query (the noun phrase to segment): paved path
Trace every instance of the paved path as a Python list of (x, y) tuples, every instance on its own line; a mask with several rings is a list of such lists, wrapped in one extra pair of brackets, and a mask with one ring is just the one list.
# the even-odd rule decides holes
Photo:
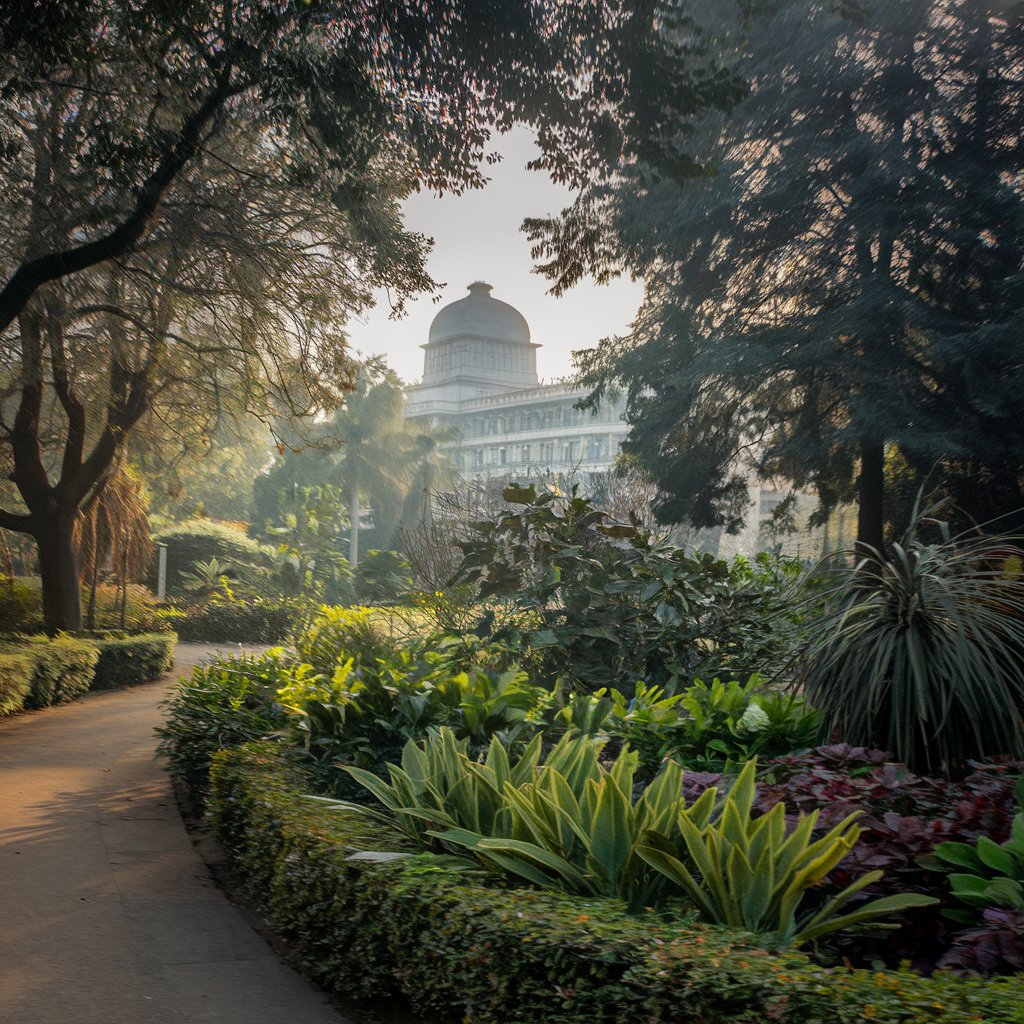
[(14, 1024), (345, 1024), (320, 994), (280, 960), (213, 883), (184, 830), (165, 771), (155, 762), (153, 729), (160, 717), (157, 705), (178, 675), (190, 669), (209, 649), (195, 645), (181, 645), (175, 674), (164, 682), (86, 697), (77, 703), (14, 717), (0, 724), (0, 1023)]

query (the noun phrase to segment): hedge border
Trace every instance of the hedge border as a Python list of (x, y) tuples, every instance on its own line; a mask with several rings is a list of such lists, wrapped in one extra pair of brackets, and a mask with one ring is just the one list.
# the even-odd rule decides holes
[(1020, 1021), (1024, 978), (974, 979), (942, 974), (926, 979), (907, 971), (872, 971), (821, 968), (801, 953), (770, 954), (746, 936), (719, 928), (625, 915), (612, 901), (580, 899), (551, 893), (471, 884), (428, 854), (382, 862), (347, 860), (354, 851), (385, 852), (403, 848), (402, 838), (356, 812), (335, 812), (302, 797), (304, 775), (274, 744), (256, 743), (216, 754), (211, 771), (211, 812), (215, 832), (253, 893), (315, 981), (352, 999), (402, 995), (416, 1012), (466, 1024), (684, 1024), (858, 1024), (1012, 1024)]
[(99, 655), (90, 689), (92, 691), (109, 691), (156, 680), (172, 667), (178, 636), (172, 632), (153, 632), (123, 636), (94, 638), (90, 641), (97, 647)]
[(12, 651), (0, 651), (0, 717), (14, 714), (24, 709), (25, 701), (31, 691), (35, 664), (31, 655)]
[(12, 645), (7, 649), (12, 653), (23, 653), (34, 661), (31, 689), (25, 700), (24, 708), (34, 710), (75, 701), (90, 689), (99, 655), (96, 645), (89, 640), (60, 633), (57, 637), (34, 636), (19, 638), (16, 645)]

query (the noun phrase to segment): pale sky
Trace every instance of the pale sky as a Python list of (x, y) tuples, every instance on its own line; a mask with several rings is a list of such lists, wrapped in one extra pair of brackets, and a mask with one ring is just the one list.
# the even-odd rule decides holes
[(364, 322), (351, 322), (349, 332), (353, 348), (365, 355), (383, 354), (392, 368), (408, 383), (422, 375), (422, 351), (432, 319), (445, 304), (465, 296), (467, 285), (480, 278), (493, 285), (493, 297), (514, 305), (529, 321), (533, 341), (544, 345), (538, 352), (538, 372), (545, 380), (571, 373), (571, 351), (590, 346), (606, 336), (624, 332), (635, 316), (642, 297), (642, 284), (624, 278), (600, 287), (587, 280), (558, 299), (547, 294), (548, 281), (532, 271), (528, 239), (519, 229), (524, 217), (555, 214), (572, 201), (572, 192), (553, 184), (545, 174), (524, 170), (535, 149), (531, 134), (520, 128), (496, 141), (504, 160), (485, 169), (491, 180), (486, 188), (457, 196), (414, 195), (405, 205), (408, 226), (435, 239), (427, 268), (436, 281), (445, 283), (438, 303), (428, 294), (408, 304), (405, 318), (391, 321), (387, 301), (382, 295)]

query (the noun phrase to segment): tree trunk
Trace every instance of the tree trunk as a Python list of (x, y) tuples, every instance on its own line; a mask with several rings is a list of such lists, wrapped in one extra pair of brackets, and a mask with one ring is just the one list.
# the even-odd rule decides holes
[(48, 633), (53, 634), (59, 631), (75, 632), (82, 629), (82, 617), (78, 558), (73, 542), (74, 511), (58, 509), (39, 524), (36, 533), (42, 589), (44, 624)]
[(858, 482), (858, 529), (856, 547), (868, 554), (870, 549), (880, 552), (884, 551), (883, 501), (884, 497), (884, 442), (872, 439), (864, 439), (861, 444), (861, 467)]
[(350, 544), (349, 557), (350, 565), (354, 570), (358, 564), (359, 552), (359, 530), (360, 504), (358, 488), (353, 486), (351, 494), (350, 511)]

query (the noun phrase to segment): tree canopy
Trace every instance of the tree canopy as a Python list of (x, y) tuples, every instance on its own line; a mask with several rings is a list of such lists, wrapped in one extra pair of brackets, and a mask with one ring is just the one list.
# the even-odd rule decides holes
[[(681, 184), (655, 179), (641, 160), (624, 164), (620, 180), (590, 189), (584, 208), (528, 226), (557, 288), (569, 285), (584, 271), (644, 274), (647, 294), (632, 334), (580, 354), (579, 365), (596, 401), (615, 384), (627, 387), (631, 450), (660, 483), (662, 517), (737, 528), (747, 502), (747, 470), (817, 490), (821, 517), (840, 501), (859, 503), (859, 540), (880, 548), (883, 541), (885, 462), (897, 454), (920, 480), (937, 462), (967, 510), (982, 520), (1024, 505), (1024, 397), (1018, 384), (1024, 366), (1024, 239), (1022, 99), (1024, 28), (1018, 15), (1002, 16), (965, 0), (911, 0), (898, 4), (863, 4), (855, 17), (809, 1), (769, 6), (750, 22), (721, 10), (720, 40), (753, 87), (731, 114), (704, 116), (690, 141), (716, 165), (717, 174)], [(584, 214), (611, 225), (611, 239), (598, 231), (583, 261), (574, 224)]]
[(673, 126), (707, 105), (729, 102), (737, 87), (704, 54), (704, 42), (694, 34), (665, 35), (663, 9), (652, 3), (434, 2), (414, 5), (266, 0), (91, 0), (79, 5), (16, 4), (0, 21), (0, 356), (0, 456), (18, 491), (16, 504), (0, 511), (0, 525), (31, 534), (38, 544), (48, 627), (76, 628), (80, 621), (72, 534), (75, 516), (100, 492), (116, 456), (140, 421), (195, 424), (174, 410), (191, 410), (207, 435), (236, 408), (269, 419), (335, 407), (355, 380), (344, 342), (344, 323), (384, 288), (400, 310), (403, 296), (432, 286), (423, 261), (428, 241), (402, 226), (399, 201), (415, 188), (456, 191), (482, 185), (489, 135), (520, 120), (534, 126), (542, 149), (536, 167), (573, 186), (609, 172), (623, 154), (638, 153), (667, 175), (682, 177), (699, 169)]

